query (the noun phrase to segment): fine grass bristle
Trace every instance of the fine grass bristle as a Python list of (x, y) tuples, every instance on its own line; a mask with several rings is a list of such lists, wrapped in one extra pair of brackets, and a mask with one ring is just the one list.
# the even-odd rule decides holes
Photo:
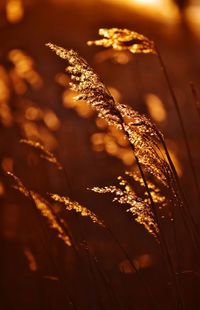
[(159, 230), (152, 212), (151, 207), (148, 202), (141, 198), (137, 196), (133, 189), (129, 186), (128, 182), (121, 178), (120, 182), (121, 188), (120, 187), (112, 186), (108, 186), (100, 188), (101, 187), (95, 187), (91, 188), (91, 190), (97, 193), (103, 194), (106, 193), (110, 193), (114, 195), (115, 196), (113, 200), (113, 202), (117, 201), (119, 203), (125, 205), (129, 205), (130, 207), (125, 211), (127, 212), (131, 212), (133, 215), (136, 221), (145, 227), (145, 229), (157, 239), (159, 234)]
[(108, 29), (106, 28), (103, 28), (99, 29), (99, 35), (104, 37), (101, 39), (93, 41), (89, 41), (86, 43), (90, 46), (93, 45), (107, 47), (105, 48), (111, 47), (116, 50), (122, 51), (124, 50), (128, 50), (133, 53), (138, 53), (138, 54), (142, 53), (146, 54), (151, 53), (156, 54), (156, 51), (154, 46), (154, 42), (150, 40), (146, 37), (143, 35), (133, 31), (126, 29), (112, 28)]
[(59, 170), (63, 170), (63, 166), (62, 165), (58, 160), (53, 153), (49, 151), (46, 147), (39, 142), (38, 141), (34, 141), (29, 139), (30, 140), (25, 139), (21, 139), (20, 142), (20, 143), (28, 145), (38, 151), (39, 151), (40, 155), (41, 158), (44, 159), (49, 162), (55, 165)]
[(105, 227), (105, 226), (102, 220), (99, 219), (94, 212), (90, 211), (88, 208), (84, 207), (77, 202), (76, 201), (72, 201), (68, 198), (70, 197), (61, 196), (57, 194), (50, 193), (49, 196), (55, 201), (61, 203), (65, 205), (66, 210), (70, 211), (74, 211), (84, 217), (89, 217), (92, 221), (94, 223), (98, 224), (103, 227)]
[(13, 188), (17, 190), (27, 197), (31, 199), (31, 201), (33, 201), (36, 208), (47, 221), (49, 225), (52, 229), (56, 231), (57, 235), (67, 246), (71, 246), (72, 245), (70, 237), (66, 234), (65, 230), (62, 227), (56, 216), (50, 203), (39, 194), (33, 191), (26, 188), (22, 182), (15, 174), (8, 172), (7, 173), (8, 175), (12, 177), (16, 184), (13, 185)]

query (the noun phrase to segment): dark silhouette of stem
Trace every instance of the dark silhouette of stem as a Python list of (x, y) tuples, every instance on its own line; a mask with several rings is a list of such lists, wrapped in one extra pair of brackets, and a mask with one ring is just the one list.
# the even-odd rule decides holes
[[(162, 136), (158, 130), (157, 129), (157, 134), (159, 137), (165, 153), (167, 159), (169, 163), (172, 174), (173, 180), (173, 184), (177, 190), (177, 193), (179, 197), (180, 203), (180, 207), (179, 209), (185, 226), (192, 240), (193, 244), (195, 248), (198, 252), (199, 254), (200, 249), (199, 240), (199, 236), (198, 229), (195, 222), (193, 218), (193, 216), (188, 205), (180, 184), (179, 178), (172, 160), (167, 148), (166, 144)], [(188, 222), (189, 219), (189, 224)]]
[(196, 88), (193, 82), (190, 82), (190, 85), (192, 93), (194, 99), (194, 103), (197, 111), (198, 113), (198, 114), (200, 120), (200, 98)]
[[(121, 244), (117, 237), (113, 234), (112, 230), (107, 226), (105, 224), (105, 228), (106, 230), (110, 235), (122, 252), (126, 258), (133, 269), (135, 271), (138, 278), (138, 279), (145, 288), (147, 292), (147, 293), (151, 299), (153, 306), (155, 306), (155, 302), (153, 297), (148, 286), (147, 286), (145, 282), (141, 277), (141, 275), (139, 271), (136, 267), (129, 255)], [(65, 168), (62, 169), (64, 170), (62, 170), (64, 174), (69, 193), (73, 195), (73, 193), (70, 180), (69, 179), (68, 174)], [(88, 248), (87, 242), (85, 238), (84, 241)], [(95, 260), (92, 253), (91, 254), (91, 255), (94, 261)], [(101, 272), (102, 276), (103, 275), (102, 273), (102, 269)], [(121, 118), (121, 113), (120, 116)], [(111, 284), (110, 285), (111, 287)]]
[[(55, 259), (51, 253), (50, 253), (48, 245), (46, 245), (45, 239), (43, 243), (44, 245), (44, 247), (47, 253), (49, 253), (49, 256), (56, 271), (62, 287), (64, 292), (65, 292), (65, 297), (67, 301), (70, 305), (70, 307), (72, 306), (74, 310), (78, 310), (78, 309), (69, 292), (68, 289), (65, 284), (65, 280), (62, 273), (59, 268), (57, 263)], [(28, 191), (29, 195), (28, 199), (29, 198), (33, 207), (33, 209), (37, 217), (45, 236), (48, 240), (48, 233), (47, 233), (45, 228), (41, 217), (37, 210), (35, 203), (30, 192), (31, 191)]]
[(166, 259), (166, 262), (169, 268), (172, 278), (174, 282), (174, 286), (177, 294), (178, 299), (178, 303), (181, 305), (182, 309), (185, 309), (184, 303), (181, 292), (178, 279), (177, 278), (168, 248), (160, 223), (159, 218), (154, 201), (153, 200), (146, 178), (141, 165), (139, 159), (135, 153), (135, 148), (134, 144), (130, 141), (129, 133), (126, 130), (123, 119), (120, 112), (119, 111), (122, 128), (128, 140), (131, 148), (138, 168), (145, 186), (146, 191), (148, 195), (152, 211), (157, 224), (158, 225), (159, 233), (160, 244), (164, 259)]
[(195, 187), (198, 197), (198, 198), (200, 202), (200, 188), (198, 179), (195, 168), (189, 143), (185, 127), (181, 113), (176, 96), (170, 82), (168, 74), (164, 63), (160, 53), (157, 47), (156, 46), (156, 51), (159, 62), (162, 70), (169, 89), (172, 99), (178, 118), (180, 125), (183, 137), (184, 142), (188, 157), (190, 167), (193, 177), (193, 179)]

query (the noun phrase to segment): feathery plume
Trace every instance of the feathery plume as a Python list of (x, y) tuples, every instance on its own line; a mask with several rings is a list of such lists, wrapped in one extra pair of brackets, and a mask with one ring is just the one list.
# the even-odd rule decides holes
[[(160, 188), (150, 180), (147, 180), (149, 191), (150, 189), (151, 195), (156, 206), (157, 207), (162, 211), (162, 218), (170, 218), (171, 221), (172, 219), (173, 221), (172, 216), (168, 203), (166, 196), (162, 193)], [(132, 181), (136, 182), (138, 183), (140, 187), (145, 189), (144, 196), (144, 201), (148, 203), (149, 201), (149, 197), (147, 191), (146, 191), (144, 182), (142, 178), (138, 173), (129, 171), (126, 171), (125, 174), (132, 179)]]
[(123, 124), (124, 129), (128, 136), (129, 142), (133, 147), (135, 154), (138, 158), (139, 162), (144, 166), (145, 171), (152, 175), (156, 178), (162, 183), (166, 186), (168, 186), (169, 177), (171, 174), (168, 164), (164, 158), (162, 158), (162, 153), (160, 150), (160, 138), (161, 134), (153, 123), (145, 116), (140, 114), (136, 111), (130, 107), (122, 104), (117, 104), (118, 109), (123, 118), (124, 123)]
[[(171, 94), (172, 98), (178, 117), (180, 124), (187, 153), (191, 170), (193, 175), (194, 182), (199, 199), (200, 197), (200, 188), (197, 175), (195, 170), (193, 161), (191, 151), (186, 132), (184, 123), (183, 122), (176, 96), (171, 85), (166, 68), (163, 61), (159, 51), (156, 46), (154, 42), (150, 40), (146, 37), (136, 32), (126, 29), (113, 28), (107, 29), (102, 27), (99, 31), (99, 35), (101, 35), (105, 38), (99, 40), (93, 41), (87, 41), (88, 45), (94, 45), (107, 47), (111, 47), (115, 50), (121, 51), (125, 50), (129, 50), (133, 54), (139, 53), (143, 53), (147, 54), (149, 53), (156, 54), (163, 70), (164, 75)], [(176, 176), (176, 172), (172, 166), (170, 162), (171, 169)]]
[(21, 143), (28, 145), (32, 147), (40, 152), (40, 157), (53, 164), (60, 170), (64, 169), (63, 168), (62, 164), (58, 161), (54, 154), (52, 153), (48, 150), (39, 142), (38, 142), (31, 140), (21, 139), (20, 142)]
[(14, 174), (11, 172), (8, 171), (6, 172), (8, 176), (9, 176), (14, 180), (16, 184), (12, 186), (15, 189), (22, 193), (24, 196), (29, 197), (30, 195), (29, 191), (28, 190), (24, 185), (20, 179)]
[(83, 58), (77, 53), (73, 50), (68, 50), (48, 42), (47, 46), (52, 50), (60, 57), (66, 60), (69, 64), (66, 70), (71, 78), (71, 84), (70, 82), (71, 89), (79, 93), (80, 94), (73, 99), (78, 100), (84, 100), (91, 105), (93, 109), (97, 110), (99, 118), (104, 118), (109, 124), (113, 124), (117, 126), (121, 127), (120, 122), (120, 116), (116, 108), (114, 99), (101, 81), (97, 74), (93, 70)]
[(167, 175), (169, 172), (168, 166), (164, 160), (159, 156), (159, 142), (160, 140), (155, 127), (146, 117), (141, 115), (130, 107), (117, 103), (101, 81), (97, 74), (93, 70), (82, 57), (72, 50), (68, 50), (50, 43), (46, 44), (60, 57), (68, 61), (69, 65), (66, 69), (72, 80), (71, 85), (72, 89), (80, 93), (76, 98), (76, 100), (84, 99), (95, 109), (96, 109), (100, 117), (105, 119), (109, 124), (114, 125), (119, 129), (123, 130), (128, 137), (130, 144), (132, 144), (135, 154), (148, 173), (152, 174), (164, 184), (167, 185)]
[(102, 194), (106, 193), (110, 193), (115, 195), (113, 202), (117, 201), (118, 203), (122, 204), (126, 204), (130, 206), (126, 211), (131, 212), (137, 222), (144, 226), (146, 230), (156, 238), (157, 238), (159, 234), (159, 230), (152, 211), (150, 204), (149, 204), (147, 199), (143, 199), (137, 196), (133, 189), (132, 188), (127, 181), (120, 177), (119, 176), (120, 183), (119, 183), (122, 188), (114, 186), (98, 187), (93, 187), (91, 190), (98, 193)]
[(101, 28), (100, 30), (99, 28), (99, 35), (103, 36), (105, 38), (93, 41), (89, 41), (86, 43), (90, 46), (93, 45), (106, 47), (111, 47), (116, 50), (122, 51), (123, 50), (128, 50), (133, 53), (142, 53), (146, 54), (151, 53), (156, 54), (155, 45), (154, 47), (154, 42), (150, 40), (146, 37), (145, 36), (133, 31), (131, 31), (127, 29), (111, 28), (109, 29), (105, 28)]
[(57, 194), (49, 194), (52, 199), (57, 202), (59, 202), (65, 205), (66, 209), (66, 210), (70, 211), (74, 210), (76, 212), (81, 214), (81, 216), (85, 216), (90, 218), (92, 221), (93, 222), (98, 224), (103, 227), (105, 227), (103, 221), (98, 218), (95, 213), (94, 213), (85, 207), (81, 206), (78, 202), (69, 200), (71, 199), (68, 198), (70, 197), (60, 196)]
[(53, 213), (52, 208), (48, 201), (45, 199), (40, 195), (39, 194), (32, 191), (31, 190), (30, 194), (37, 208), (46, 219), (47, 219), (50, 226), (53, 229), (57, 232), (57, 236), (61, 239), (63, 240), (66, 245), (70, 246), (72, 245), (71, 242), (70, 238), (63, 229), (60, 224), (56, 218), (55, 214)]
[(56, 231), (57, 235), (67, 246), (72, 246), (71, 239), (66, 233), (57, 219), (52, 209), (52, 207), (49, 202), (45, 199), (39, 194), (33, 191), (29, 190), (25, 187), (20, 179), (15, 175), (13, 173), (7, 172), (8, 175), (11, 176), (16, 183), (13, 187), (27, 197), (29, 197), (34, 203), (37, 209), (48, 222), (50, 227), (54, 230)]

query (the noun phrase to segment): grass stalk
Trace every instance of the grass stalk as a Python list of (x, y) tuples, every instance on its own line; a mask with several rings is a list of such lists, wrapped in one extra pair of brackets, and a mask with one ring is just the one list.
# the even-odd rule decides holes
[(181, 306), (182, 309), (185, 309), (184, 303), (178, 280), (176, 274), (172, 261), (168, 248), (160, 223), (158, 214), (149, 188), (147, 182), (146, 178), (141, 165), (139, 159), (135, 153), (135, 149), (134, 145), (130, 142), (129, 133), (125, 130), (123, 119), (120, 113), (120, 118), (122, 121), (122, 126), (125, 134), (128, 139), (131, 148), (138, 168), (145, 186), (146, 191), (148, 195), (151, 207), (153, 213), (158, 226), (160, 235), (158, 236), (160, 243), (161, 249), (163, 256), (165, 259), (167, 264), (174, 283), (174, 286), (177, 294), (178, 302)]
[(192, 93), (194, 99), (194, 103), (198, 114), (200, 120), (200, 98), (196, 88), (193, 82), (190, 82), (190, 85)]
[[(46, 251), (48, 253), (57, 274), (61, 284), (62, 290), (63, 288), (64, 295), (68, 304), (71, 306), (69, 307), (75, 310), (79, 310), (78, 309), (73, 299), (66, 286), (64, 277), (63, 276), (62, 272), (61, 272), (57, 263), (49, 249), (51, 247), (47, 245), (45, 240), (43, 237), (43, 244)], [(43, 221), (41, 217), (38, 213), (35, 206), (35, 203), (32, 197), (30, 192), (28, 190), (29, 194), (29, 198), (33, 207), (33, 210), (39, 222), (43, 232), (43, 235), (46, 236), (47, 241), (49, 239), (48, 234), (43, 223)]]
[(192, 154), (189, 143), (185, 127), (181, 113), (177, 99), (173, 89), (164, 63), (161, 55), (157, 47), (155, 47), (158, 59), (165, 78), (169, 91), (171, 95), (172, 99), (178, 118), (181, 129), (184, 142), (187, 153), (188, 158), (191, 171), (192, 175), (193, 175), (193, 179), (195, 187), (199, 201), (200, 201), (200, 188), (198, 179), (193, 160), (192, 155)]
[[(105, 224), (105, 228), (122, 252), (125, 257), (128, 261), (130, 265), (133, 269), (135, 272), (137, 276), (139, 281), (140, 281), (141, 285), (145, 287), (146, 291), (150, 298), (153, 306), (155, 307), (156, 302), (155, 301), (151, 292), (149, 288), (145, 282), (141, 277), (139, 270), (138, 270), (127, 252), (124, 248), (121, 243), (118, 239), (113, 233), (111, 229), (106, 225)], [(73, 192), (71, 184), (69, 179), (68, 174), (65, 168), (63, 168), (63, 172), (68, 190), (69, 195), (73, 195)], [(86, 238), (84, 238), (84, 243), (86, 244), (86, 248), (89, 249), (88, 245), (87, 244)], [(90, 252), (90, 254), (93, 260), (95, 261), (95, 259), (94, 255)], [(101, 275), (105, 278), (102, 272), (102, 268), (98, 269), (100, 270)], [(82, 230), (82, 234), (84, 235), (84, 233)], [(120, 113), (120, 118), (122, 117)], [(80, 227), (80, 222), (78, 226)], [(108, 285), (111, 286), (111, 284)]]
[[(83, 237), (83, 243), (82, 245), (85, 251), (86, 251), (86, 255), (89, 263), (90, 269), (92, 275), (96, 290), (97, 290), (97, 295), (99, 295), (96, 281), (95, 272), (92, 267), (92, 261), (104, 282), (105, 286), (107, 286), (110, 288), (110, 292), (113, 297), (115, 300), (116, 305), (113, 306), (119, 306), (120, 310), (123, 310), (121, 306), (121, 304), (111, 284), (102, 268), (102, 267), (99, 263), (98, 259), (96, 257), (91, 251), (88, 245), (83, 228), (81, 230), (81, 234)], [(64, 166), (62, 170), (66, 184), (68, 194), (73, 197), (73, 189), (71, 185), (70, 179), (66, 170)], [(78, 225), (76, 226), (81, 227), (81, 224), (78, 217), (77, 216)], [(98, 300), (98, 303), (100, 308), (102, 307), (101, 303), (102, 302)]]
[(174, 186), (177, 188), (177, 193), (179, 196), (180, 204), (180, 208), (179, 208), (185, 227), (189, 234), (195, 248), (198, 252), (199, 254), (200, 249), (199, 240), (199, 236), (198, 229), (195, 222), (192, 214), (188, 205), (180, 184), (179, 178), (172, 160), (168, 150), (165, 142), (161, 134), (160, 134), (158, 130), (157, 133), (160, 139), (162, 145), (172, 173), (173, 181)]

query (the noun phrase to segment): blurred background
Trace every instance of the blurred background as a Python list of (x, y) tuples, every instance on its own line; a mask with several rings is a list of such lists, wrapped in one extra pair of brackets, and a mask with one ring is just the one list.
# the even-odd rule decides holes
[[(111, 202), (112, 197), (94, 194), (86, 188), (116, 184), (116, 178), (127, 170), (133, 170), (134, 164), (132, 154), (118, 131), (108, 127), (103, 121), (97, 118), (95, 114), (85, 102), (74, 103), (73, 94), (68, 85), (69, 79), (65, 72), (66, 63), (53, 54), (44, 44), (49, 42), (78, 51), (91, 65), (97, 72), (116, 100), (130, 105), (135, 109), (149, 116), (163, 133), (180, 178), (190, 206), (199, 227), (200, 214), (198, 200), (177, 116), (158, 60), (155, 55), (134, 55), (127, 52), (119, 52), (99, 47), (88, 47), (86, 41), (98, 39), (98, 29), (115, 27), (131, 29), (142, 34), (155, 41), (164, 61), (174, 90), (176, 94), (186, 128), (195, 168), (197, 175), (200, 170), (200, 137), (198, 112), (190, 85), (192, 81), (198, 91), (200, 83), (200, 0), (195, 0), (58, 0), (0, 0), (0, 164), (1, 168), (0, 183), (0, 243), (1, 247), (0, 264), (0, 309), (72, 309), (66, 299), (66, 286), (71, 297), (76, 301), (77, 309), (111, 309), (110, 299), (101, 279), (96, 274), (96, 279), (88, 277), (89, 262), (84, 257), (81, 263), (77, 259), (72, 249), (66, 247), (44, 220), (39, 218), (30, 202), (11, 187), (10, 179), (5, 175), (5, 171), (15, 172), (27, 187), (43, 195), (48, 191), (69, 196), (94, 211), (107, 222), (140, 270), (144, 280), (151, 288), (151, 292), (157, 299), (157, 308), (145, 298), (146, 293), (126, 259), (109, 234), (86, 219), (79, 219), (71, 213), (64, 215), (78, 243), (86, 238), (102, 265), (122, 304), (123, 309), (158, 309), (172, 309), (170, 296), (171, 284), (167, 281), (166, 271), (156, 242), (122, 207)], [(188, 309), (199, 309), (199, 276), (189, 272), (194, 264), (194, 258), (189, 243), (185, 243), (188, 235), (180, 224), (180, 235), (183, 253), (181, 260), (182, 268), (185, 272), (182, 283)], [(41, 142), (49, 150), (53, 152), (64, 166), (66, 171), (68, 183), (63, 174), (52, 165), (40, 158), (37, 151), (19, 142), (23, 138)]]

